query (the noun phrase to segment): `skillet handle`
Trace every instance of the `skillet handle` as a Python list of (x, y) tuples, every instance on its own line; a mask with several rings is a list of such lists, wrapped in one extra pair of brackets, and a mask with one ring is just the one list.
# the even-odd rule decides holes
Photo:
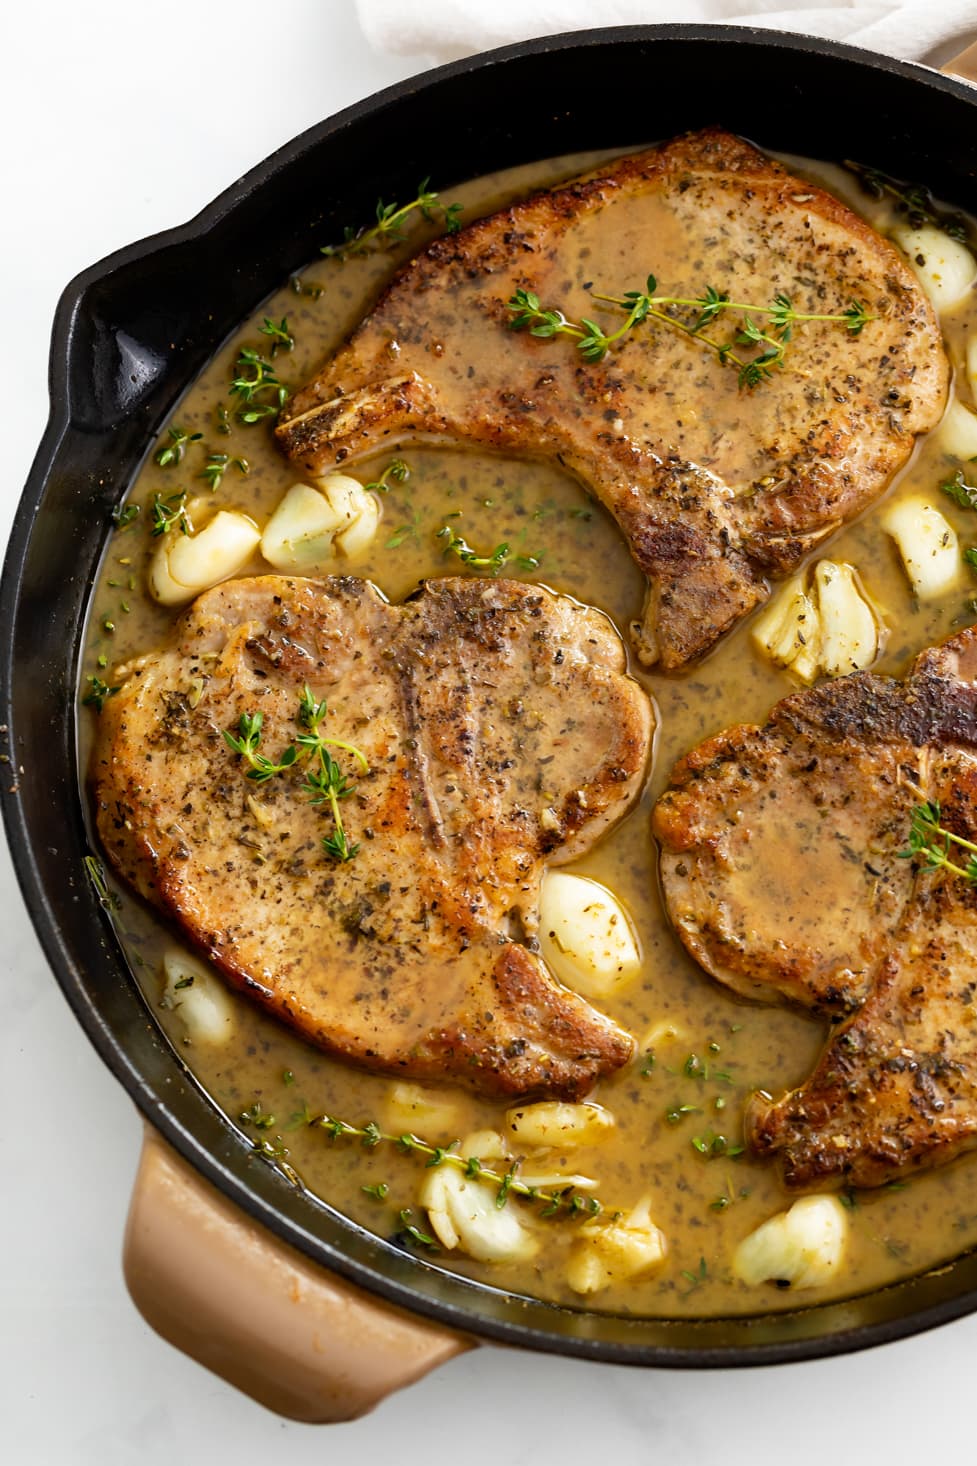
[(147, 1125), (125, 1233), (124, 1272), (130, 1295), (146, 1321), (169, 1342), (274, 1412), (308, 1423), (342, 1422), (364, 1414), (386, 1397), (472, 1345), (475, 1341), (410, 1317), (317, 1266), (256, 1223), (204, 1181)]
[(977, 41), (960, 53), (943, 64), (940, 70), (946, 74), (971, 83), (977, 83)]

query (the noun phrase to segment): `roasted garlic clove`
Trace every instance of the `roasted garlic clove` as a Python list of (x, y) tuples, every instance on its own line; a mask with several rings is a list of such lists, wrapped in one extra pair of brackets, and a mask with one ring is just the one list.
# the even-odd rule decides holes
[[(432, 1229), (440, 1242), (447, 1250), (460, 1249), (479, 1261), (494, 1263), (529, 1260), (539, 1249), (539, 1239), (523, 1222), (511, 1197), (503, 1208), (497, 1205), (498, 1187), (496, 1183), (469, 1177), (455, 1167), (443, 1163), (427, 1172), (421, 1187), (418, 1201), (426, 1208)], [(461, 1152), (466, 1155), (471, 1153), (465, 1141)]]
[(543, 958), (555, 975), (570, 988), (590, 998), (607, 998), (627, 983), (640, 971), (641, 959), (636, 937), (624, 908), (607, 888), (592, 880), (560, 871), (548, 871), (540, 885), (539, 930)]
[(957, 536), (951, 525), (935, 506), (919, 496), (894, 501), (885, 511), (882, 518), (883, 529), (894, 539), (915, 595), (922, 600), (938, 598), (953, 589), (961, 574), (961, 560)]
[(447, 1092), (406, 1082), (396, 1082), (389, 1090), (384, 1107), (387, 1126), (398, 1133), (411, 1132), (424, 1135), (457, 1133), (459, 1110), (458, 1103)]
[(352, 560), (363, 554), (373, 542), (380, 519), (379, 499), (348, 475), (330, 474), (318, 480), (315, 487), (303, 483), (292, 485), (269, 520), (261, 540), (262, 555), (276, 568), (282, 570), (304, 570), (327, 564), (338, 554)]
[(971, 292), (977, 279), (977, 261), (965, 244), (949, 237), (944, 231), (933, 225), (926, 225), (915, 229), (907, 225), (899, 225), (892, 230), (892, 237), (908, 257), (908, 262), (937, 310), (946, 310), (956, 305)]
[(202, 592), (237, 574), (249, 560), (260, 540), (260, 532), (249, 517), (236, 511), (219, 510), (203, 528), (195, 533), (183, 534), (174, 528), (165, 535), (151, 563), (148, 578), (149, 590), (156, 600), (165, 605), (177, 605), (192, 599)]
[(186, 1036), (193, 1044), (217, 1046), (227, 1043), (234, 1035), (236, 1024), (233, 1000), (221, 980), (206, 964), (177, 948), (169, 948), (163, 956), (164, 987), (161, 1006), (176, 1012), (186, 1031)]
[(822, 673), (837, 677), (870, 666), (878, 654), (882, 632), (878, 617), (862, 587), (852, 565), (823, 559), (815, 567), (810, 585), (805, 590), (805, 575), (795, 576), (753, 626), (753, 638), (760, 651), (809, 685)]
[(546, 1101), (510, 1108), (506, 1113), (506, 1125), (511, 1136), (522, 1146), (538, 1149), (547, 1148), (565, 1149), (600, 1143), (615, 1126), (615, 1119), (609, 1110), (597, 1104)]
[(778, 665), (789, 667), (806, 682), (813, 682), (818, 673), (821, 635), (820, 619), (813, 599), (804, 591), (804, 576), (795, 576), (753, 624), (752, 637), (759, 649)]
[(875, 613), (861, 591), (852, 568), (849, 564), (823, 560), (815, 568), (815, 579), (821, 634), (819, 654), (822, 669), (831, 678), (869, 667), (878, 654), (879, 630)]
[(582, 1226), (568, 1263), (567, 1280), (573, 1290), (582, 1295), (592, 1294), (612, 1284), (635, 1279), (649, 1272), (663, 1261), (667, 1252), (666, 1236), (651, 1220), (651, 1199), (645, 1196), (632, 1210), (606, 1222), (599, 1221)]
[(977, 456), (977, 414), (954, 398), (950, 403), (936, 432), (941, 447), (948, 454), (961, 460), (968, 460)]
[(746, 1237), (739, 1245), (733, 1259), (733, 1272), (751, 1287), (770, 1281), (802, 1289), (820, 1286), (836, 1276), (841, 1266), (848, 1241), (849, 1217), (837, 1196), (813, 1195), (801, 1198), (785, 1212), (775, 1215)]

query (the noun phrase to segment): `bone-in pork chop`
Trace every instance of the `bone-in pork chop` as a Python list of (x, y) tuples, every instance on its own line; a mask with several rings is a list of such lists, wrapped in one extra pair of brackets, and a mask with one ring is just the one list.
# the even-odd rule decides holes
[[(628, 1059), (633, 1044), (626, 1032), (552, 978), (534, 951), (542, 869), (587, 849), (626, 811), (641, 785), (650, 743), (652, 711), (644, 692), (624, 672), (623, 645), (604, 616), (564, 597), (514, 582), (451, 579), (427, 583), (412, 602), (392, 607), (364, 580), (262, 578), (224, 584), (197, 599), (162, 650), (139, 661), (102, 713), (93, 768), (99, 833), (113, 864), (146, 898), (157, 905), (226, 976), (325, 1049), (378, 1070), (463, 1083), (487, 1094), (577, 1096)], [(322, 846), (337, 828), (328, 802), (311, 803), (304, 785), (315, 754), (304, 751), (300, 701), (304, 686), (329, 708), (319, 727), (350, 791), (337, 802), (352, 860), (336, 860)], [(241, 736), (241, 714), (263, 715), (256, 754), (286, 768), (258, 782), (222, 735)], [(290, 746), (302, 751), (291, 765), (281, 756)]]
[[(557, 460), (592, 490), (618, 521), (649, 584), (643, 620), (633, 628), (641, 662), (676, 668), (701, 654), (768, 593), (765, 578), (789, 572), (815, 544), (874, 500), (910, 454), (915, 436), (940, 419), (949, 374), (933, 309), (895, 248), (835, 199), (727, 133), (711, 129), (618, 161), (436, 240), (402, 268), (350, 340), (285, 408), (278, 430), (279, 445), (303, 469), (321, 473), (403, 438), (458, 439), (509, 453)], [(784, 369), (751, 391), (707, 347), (663, 324), (647, 321), (595, 363), (587, 363), (566, 336), (546, 340), (513, 330), (508, 300), (521, 288), (573, 320), (597, 317), (609, 333), (624, 319), (593, 298), (643, 288), (651, 271), (663, 295), (700, 298), (708, 286), (746, 304), (768, 305), (782, 293), (799, 312), (842, 313), (857, 299), (874, 317), (857, 336), (828, 321), (795, 326)], [(717, 319), (704, 334), (732, 343), (743, 315)]]
[(767, 725), (736, 727), (702, 744), (678, 764), (654, 814), (666, 903), (684, 944), (713, 977), (750, 996), (788, 999), (832, 1018), (833, 1026), (815, 1071), (801, 1086), (776, 1102), (757, 1095), (748, 1114), (747, 1137), (756, 1151), (778, 1157), (788, 1186), (849, 1183), (865, 1187), (948, 1159), (977, 1142), (977, 889), (959, 874), (927, 869), (925, 858), (905, 859), (914, 809), (926, 800), (939, 803), (943, 828), (977, 842), (977, 628), (919, 656), (905, 684), (864, 672), (789, 697), (775, 707)]

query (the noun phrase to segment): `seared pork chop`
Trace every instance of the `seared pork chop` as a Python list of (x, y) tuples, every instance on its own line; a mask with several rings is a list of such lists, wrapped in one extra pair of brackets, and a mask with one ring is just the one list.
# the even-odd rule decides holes
[(748, 1114), (747, 1137), (756, 1151), (778, 1157), (789, 1187), (849, 1183), (864, 1187), (945, 1160), (977, 1143), (977, 891), (964, 877), (905, 858), (914, 808), (922, 801), (938, 801), (946, 829), (977, 842), (977, 627), (920, 656), (905, 684), (863, 672), (789, 697), (775, 707), (767, 725), (735, 727), (702, 744), (678, 764), (654, 815), (666, 903), (683, 943), (710, 974), (747, 996), (790, 999), (835, 1021), (815, 1071), (800, 1087), (775, 1102), (757, 1095)]
[[(451, 579), (427, 583), (410, 603), (393, 607), (363, 580), (261, 578), (227, 583), (202, 595), (179, 622), (169, 645), (136, 663), (102, 714), (93, 768), (99, 833), (113, 865), (230, 979), (325, 1049), (374, 1069), (465, 1084), (487, 1094), (577, 1096), (630, 1057), (630, 1036), (551, 977), (534, 950), (542, 869), (587, 849), (626, 811), (640, 789), (650, 744), (651, 711), (642, 689), (625, 674), (622, 643), (602, 614), (536, 587), (511, 582)], [(292, 765), (281, 754), (305, 732), (298, 708), (304, 685), (329, 708), (319, 731), (340, 742), (329, 749), (353, 790), (338, 803), (346, 839), (360, 850), (346, 863), (329, 856), (322, 843), (336, 828), (328, 803), (313, 806), (303, 785), (311, 764), (302, 752)], [(262, 713), (258, 753), (285, 770), (256, 782), (222, 734), (239, 735), (241, 715)]]
[[(721, 130), (708, 130), (617, 161), (435, 241), (402, 268), (347, 344), (285, 408), (277, 432), (282, 450), (306, 470), (319, 474), (403, 438), (459, 439), (511, 453), (556, 460), (581, 479), (616, 517), (649, 584), (645, 610), (634, 631), (641, 662), (673, 670), (699, 655), (768, 593), (765, 577), (786, 574), (818, 542), (873, 501), (910, 454), (915, 436), (940, 419), (949, 374), (934, 313), (914, 276), (891, 245), (834, 198)], [(874, 317), (857, 336), (835, 322), (795, 326), (785, 368), (751, 391), (738, 385), (737, 372), (698, 341), (648, 320), (596, 363), (587, 363), (566, 337), (545, 340), (513, 331), (508, 301), (521, 288), (573, 320), (596, 317), (611, 332), (623, 319), (592, 296), (643, 288), (651, 270), (663, 295), (697, 298), (710, 286), (736, 300), (763, 306), (785, 293), (799, 312), (839, 313), (860, 300)], [(705, 334), (731, 343), (744, 317), (716, 320)]]

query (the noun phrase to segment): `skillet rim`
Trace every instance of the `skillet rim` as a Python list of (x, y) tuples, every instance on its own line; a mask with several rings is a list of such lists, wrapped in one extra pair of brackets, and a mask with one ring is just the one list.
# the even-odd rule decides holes
[[(80, 900), (106, 961), (117, 969), (125, 968), (114, 935), (87, 886), (68, 877), (68, 891), (51, 890), (42, 876), (36, 847), (45, 832), (32, 830), (15, 784), (0, 788), (0, 802), (20, 888), (46, 958), (89, 1039), (149, 1122), (216, 1188), (287, 1244), (388, 1302), (448, 1327), (502, 1342), (603, 1361), (671, 1367), (743, 1366), (839, 1354), (914, 1333), (977, 1309), (977, 1260), (967, 1253), (933, 1275), (914, 1278), (841, 1303), (816, 1305), (796, 1312), (689, 1321), (646, 1320), (557, 1307), (532, 1299), (515, 1299), (399, 1254), (325, 1206), (314, 1205), (316, 1219), (329, 1221), (330, 1241), (284, 1213), (281, 1204), (292, 1189), (252, 1157), (223, 1115), (217, 1127), (232, 1144), (207, 1144), (177, 1113), (172, 1094), (164, 1095), (135, 1061), (105, 1013), (94, 1005), (84, 986), (84, 973), (66, 939), (60, 903)], [(753, 27), (672, 24), (605, 28), (533, 39), (449, 64), (391, 86), (318, 123), (256, 165), (187, 222), (119, 249), (78, 274), (64, 290), (55, 315), (49, 370), (50, 416), (12, 526), (0, 587), (0, 716), (9, 730), (15, 767), (20, 711), (13, 703), (18, 661), (17, 634), (29, 612), (24, 600), (24, 576), (38, 511), (42, 508), (73, 422), (71, 378), (78, 366), (82, 317), (93, 292), (126, 268), (178, 248), (197, 246), (283, 172), (344, 131), (443, 84), (532, 57), (661, 42), (717, 43), (833, 58), (916, 83), (974, 106), (976, 88), (916, 63), (899, 61), (839, 43)], [(69, 758), (61, 772), (74, 789), (73, 832), (85, 839), (75, 758), (77, 665), (85, 617), (74, 625), (66, 669), (70, 708), (61, 749)], [(220, 1114), (154, 1029), (155, 1051), (191, 1107)], [(936, 1296), (916, 1309), (897, 1310), (875, 1322), (857, 1323), (858, 1305), (866, 1299), (899, 1301), (924, 1286)], [(85, 608), (107, 534), (103, 529), (100, 549), (79, 603)], [(719, 1327), (736, 1336), (730, 1344), (709, 1340)], [(949, 1286), (958, 1271), (968, 1273), (963, 1288)], [(651, 1332), (673, 1337), (652, 1342), (635, 1336)], [(177, 363), (178, 388), (182, 393), (188, 375)], [(168, 406), (150, 433), (150, 442), (165, 420)], [(133, 983), (131, 996), (142, 1010), (143, 1001)], [(429, 1287), (433, 1274), (445, 1284)]]

